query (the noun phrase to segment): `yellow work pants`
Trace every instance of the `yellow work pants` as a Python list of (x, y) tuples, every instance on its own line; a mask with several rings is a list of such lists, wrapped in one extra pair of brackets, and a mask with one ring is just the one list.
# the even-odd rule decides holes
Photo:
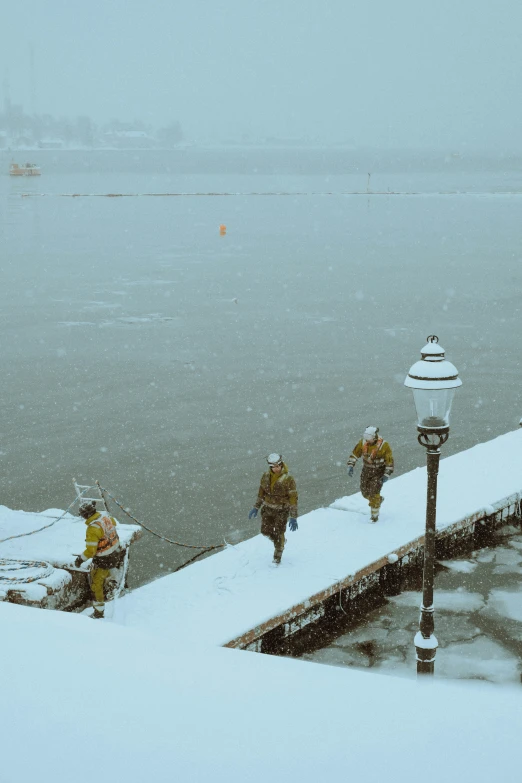
[(283, 552), (285, 544), (285, 532), (287, 524), (288, 515), (288, 511), (283, 509), (275, 509), (263, 507), (261, 511), (262, 522), (261, 527), (261, 533), (268, 538), (274, 543), (275, 550), (279, 555)]
[(367, 498), (369, 503), (370, 508), (375, 509), (379, 509), (382, 502), (382, 498), (380, 494), (381, 493), (377, 493), (372, 495)]
[(104, 584), (110, 573), (110, 569), (93, 568), (91, 572), (91, 589), (93, 594), (94, 600), (96, 604), (104, 604), (105, 600), (104, 591)]

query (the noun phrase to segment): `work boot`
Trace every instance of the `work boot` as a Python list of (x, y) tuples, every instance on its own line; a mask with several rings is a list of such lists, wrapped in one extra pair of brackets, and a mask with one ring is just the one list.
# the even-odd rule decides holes
[(276, 564), (280, 564), (283, 552), (286, 542), (286, 538), (283, 532), (278, 538), (280, 539), (275, 543), (274, 554), (273, 562)]
[(93, 614), (89, 616), (93, 619), (104, 619), (104, 611), (99, 611), (98, 609), (94, 609)]
[(374, 523), (378, 521), (379, 514), (379, 510), (377, 509), (373, 509), (372, 507), (371, 512), (371, 522)]

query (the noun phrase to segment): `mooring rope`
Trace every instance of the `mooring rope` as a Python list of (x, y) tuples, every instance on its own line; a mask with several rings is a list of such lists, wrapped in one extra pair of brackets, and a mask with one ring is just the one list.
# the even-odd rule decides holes
[[(13, 535), (4, 539), (0, 540), (0, 544), (15, 539), (35, 534), (51, 527), (59, 521), (65, 517), (65, 516), (77, 501), (90, 487), (86, 487), (73, 501), (63, 513), (60, 517), (53, 518), (53, 522), (50, 523), (36, 530), (30, 531), (25, 533)], [(29, 512), (23, 512), (26, 513), (31, 513)]]
[(96, 482), (100, 490), (100, 491), (110, 497), (117, 506), (131, 519), (150, 533), (162, 540), (180, 547), (203, 550), (200, 554), (204, 552), (208, 552), (225, 546), (225, 544), (207, 545), (191, 545), (182, 543), (171, 539), (158, 533), (150, 528), (140, 521), (124, 508), (118, 500), (106, 489), (101, 486), (97, 480)]
[[(53, 572), (53, 566), (43, 561), (34, 561), (0, 558), (0, 582), (6, 582), (19, 584), (32, 582), (46, 578)], [(127, 511), (115, 497), (96, 480), (102, 499), (105, 493), (121, 510), (126, 516), (148, 532), (162, 540), (180, 547), (200, 550), (191, 558), (170, 573), (178, 571), (191, 563), (204, 554), (224, 547), (226, 543), (210, 545), (194, 545), (181, 543), (160, 534), (150, 528)], [(89, 486), (84, 488), (61, 515), (57, 517), (49, 517), (54, 521), (35, 530), (13, 535), (0, 540), (0, 544), (16, 539), (33, 535), (50, 528), (65, 517), (78, 500), (93, 487)], [(44, 571), (32, 577), (6, 576), (5, 572), (14, 572), (18, 570), (24, 570), (31, 568), (40, 568)], [(127, 548), (124, 564), (122, 579), (115, 597), (119, 597), (124, 588), (129, 562), (129, 548)]]

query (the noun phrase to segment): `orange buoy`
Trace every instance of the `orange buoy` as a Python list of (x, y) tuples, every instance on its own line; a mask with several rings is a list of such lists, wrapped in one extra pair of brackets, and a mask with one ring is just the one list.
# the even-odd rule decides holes
[(221, 223), (219, 227), (220, 235), (222, 236), (226, 235), (226, 225), (222, 224)]

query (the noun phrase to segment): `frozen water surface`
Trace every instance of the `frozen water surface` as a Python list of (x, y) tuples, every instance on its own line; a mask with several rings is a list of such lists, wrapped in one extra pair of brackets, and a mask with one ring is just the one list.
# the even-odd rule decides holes
[[(497, 535), (498, 548), (471, 553), (470, 557), (439, 562), (435, 583), (434, 597), (435, 615), (435, 634), (439, 643), (435, 664), (436, 676), (455, 679), (479, 679), (497, 683), (520, 682), (522, 669), (522, 583), (514, 566), (503, 566), (508, 570), (500, 572), (496, 557), (502, 562), (509, 554), (518, 555), (519, 549), (510, 545), (520, 543), (521, 537), (517, 528), (505, 527)], [(327, 646), (304, 654), (307, 659), (334, 665), (370, 667), (400, 676), (416, 677), (416, 665), (413, 638), (418, 629), (422, 592), (408, 589), (399, 595), (387, 598), (382, 606), (372, 611), (362, 620), (329, 640)], [(311, 643), (320, 646), (319, 636)]]
[[(484, 600), (481, 594), (475, 593), (471, 593), (460, 587), (453, 591), (449, 591), (437, 590), (436, 597), (434, 600), (436, 610), (441, 610), (449, 612), (472, 612), (481, 609), (484, 604)], [(422, 600), (422, 593), (407, 591), (397, 596), (389, 599), (392, 603), (404, 606), (411, 606), (420, 607)]]
[(492, 563), (495, 559), (495, 552), (491, 550), (482, 550), (480, 554), (476, 558), (477, 563)]
[(443, 654), (438, 655), (436, 665), (438, 675), (454, 679), (481, 679), (499, 683), (514, 682), (520, 682), (520, 662), (519, 658), (508, 652), (503, 646), (488, 638), (479, 637), (468, 642), (451, 644), (445, 648)]
[(495, 551), (495, 563), (499, 565), (504, 565), (509, 566), (516, 565), (522, 562), (522, 552), (505, 547), (501, 547)]
[(476, 568), (477, 564), (469, 561), (461, 561), (457, 560), (455, 561), (445, 560), (444, 565), (445, 567), (457, 572), (462, 573), (470, 573)]
[(483, 613), (492, 614), (522, 623), (522, 592), (519, 588), (509, 591), (496, 589), (491, 591), (488, 598), (487, 605)]

